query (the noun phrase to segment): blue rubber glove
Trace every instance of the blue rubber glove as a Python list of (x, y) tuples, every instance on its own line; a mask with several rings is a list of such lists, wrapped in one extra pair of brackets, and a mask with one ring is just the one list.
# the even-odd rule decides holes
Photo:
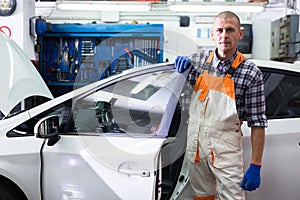
[(245, 174), (242, 182), (240, 186), (245, 190), (250, 191), (254, 190), (258, 188), (259, 188), (260, 184), (260, 171), (261, 167), (262, 166), (251, 163), (249, 168), (248, 169)]
[(175, 60), (175, 66), (177, 70), (179, 73), (183, 73), (185, 71), (191, 66), (191, 62), (189, 58), (184, 56), (177, 56)]

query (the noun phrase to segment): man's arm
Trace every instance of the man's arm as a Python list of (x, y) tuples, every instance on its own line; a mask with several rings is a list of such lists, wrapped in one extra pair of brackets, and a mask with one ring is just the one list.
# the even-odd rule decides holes
[(265, 141), (265, 127), (252, 127), (251, 130), (251, 136), (252, 154), (251, 163), (259, 165), (261, 165), (262, 161), (264, 147)]
[(251, 191), (256, 189), (259, 188), (260, 184), (260, 172), (264, 147), (265, 141), (265, 128), (263, 127), (252, 127), (251, 130), (251, 136), (252, 154), (250, 167), (249, 167), (244, 176), (243, 180), (241, 184), (241, 187), (245, 190)]
[[(268, 125), (267, 120), (265, 113), (265, 104), (264, 85), (263, 76), (260, 70), (253, 64), (251, 69), (253, 70), (247, 75), (252, 77), (251, 82), (246, 85), (251, 85), (246, 92), (245, 100), (247, 109), (247, 113), (248, 119), (247, 117), (248, 126), (251, 127), (251, 141), (252, 153), (250, 166), (246, 172), (242, 181), (241, 186), (244, 190), (252, 191), (259, 188), (261, 179), (260, 174), (262, 164), (262, 160), (265, 142), (265, 128)], [(249, 66), (252, 64), (248, 62)]]

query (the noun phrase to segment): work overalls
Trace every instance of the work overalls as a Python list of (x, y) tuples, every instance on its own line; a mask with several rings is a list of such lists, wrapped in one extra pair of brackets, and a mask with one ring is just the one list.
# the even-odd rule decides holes
[[(241, 124), (237, 113), (235, 99), (234, 81), (230, 79), (235, 70), (245, 58), (239, 52), (231, 67), (225, 77), (220, 77), (209, 75), (207, 69), (197, 79), (191, 99), (189, 111), (190, 115), (188, 129), (187, 154), (189, 162), (190, 182), (195, 200), (211, 200), (215, 199), (226, 200), (234, 200), (245, 199), (244, 194), (240, 186), (243, 176), (243, 168)], [(213, 57), (213, 52), (206, 62), (206, 66), (211, 66), (211, 62)]]

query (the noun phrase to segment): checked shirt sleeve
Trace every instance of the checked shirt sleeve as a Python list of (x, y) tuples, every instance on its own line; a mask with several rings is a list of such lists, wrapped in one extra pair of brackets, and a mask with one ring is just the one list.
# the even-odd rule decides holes
[(265, 114), (266, 108), (265, 101), (264, 88), (264, 84), (262, 72), (254, 65), (255, 66), (250, 66), (251, 70), (248, 71), (248, 75), (246, 75), (246, 79), (248, 87), (245, 93), (245, 109), (246, 117), (245, 115), (249, 127), (259, 126), (260, 127), (267, 127), (267, 119)]

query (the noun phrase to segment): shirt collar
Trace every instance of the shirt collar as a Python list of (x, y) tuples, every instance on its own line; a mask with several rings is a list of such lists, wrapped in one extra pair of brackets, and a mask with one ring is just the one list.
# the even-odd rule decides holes
[(216, 63), (216, 65), (215, 65), (220, 72), (224, 72), (227, 71), (230, 66), (233, 62), (237, 56), (238, 55), (238, 51), (236, 50), (235, 54), (229, 59), (227, 60), (223, 60), (223, 61), (219, 59), (217, 55), (218, 55), (218, 50), (216, 47), (214, 54), (213, 63)]

